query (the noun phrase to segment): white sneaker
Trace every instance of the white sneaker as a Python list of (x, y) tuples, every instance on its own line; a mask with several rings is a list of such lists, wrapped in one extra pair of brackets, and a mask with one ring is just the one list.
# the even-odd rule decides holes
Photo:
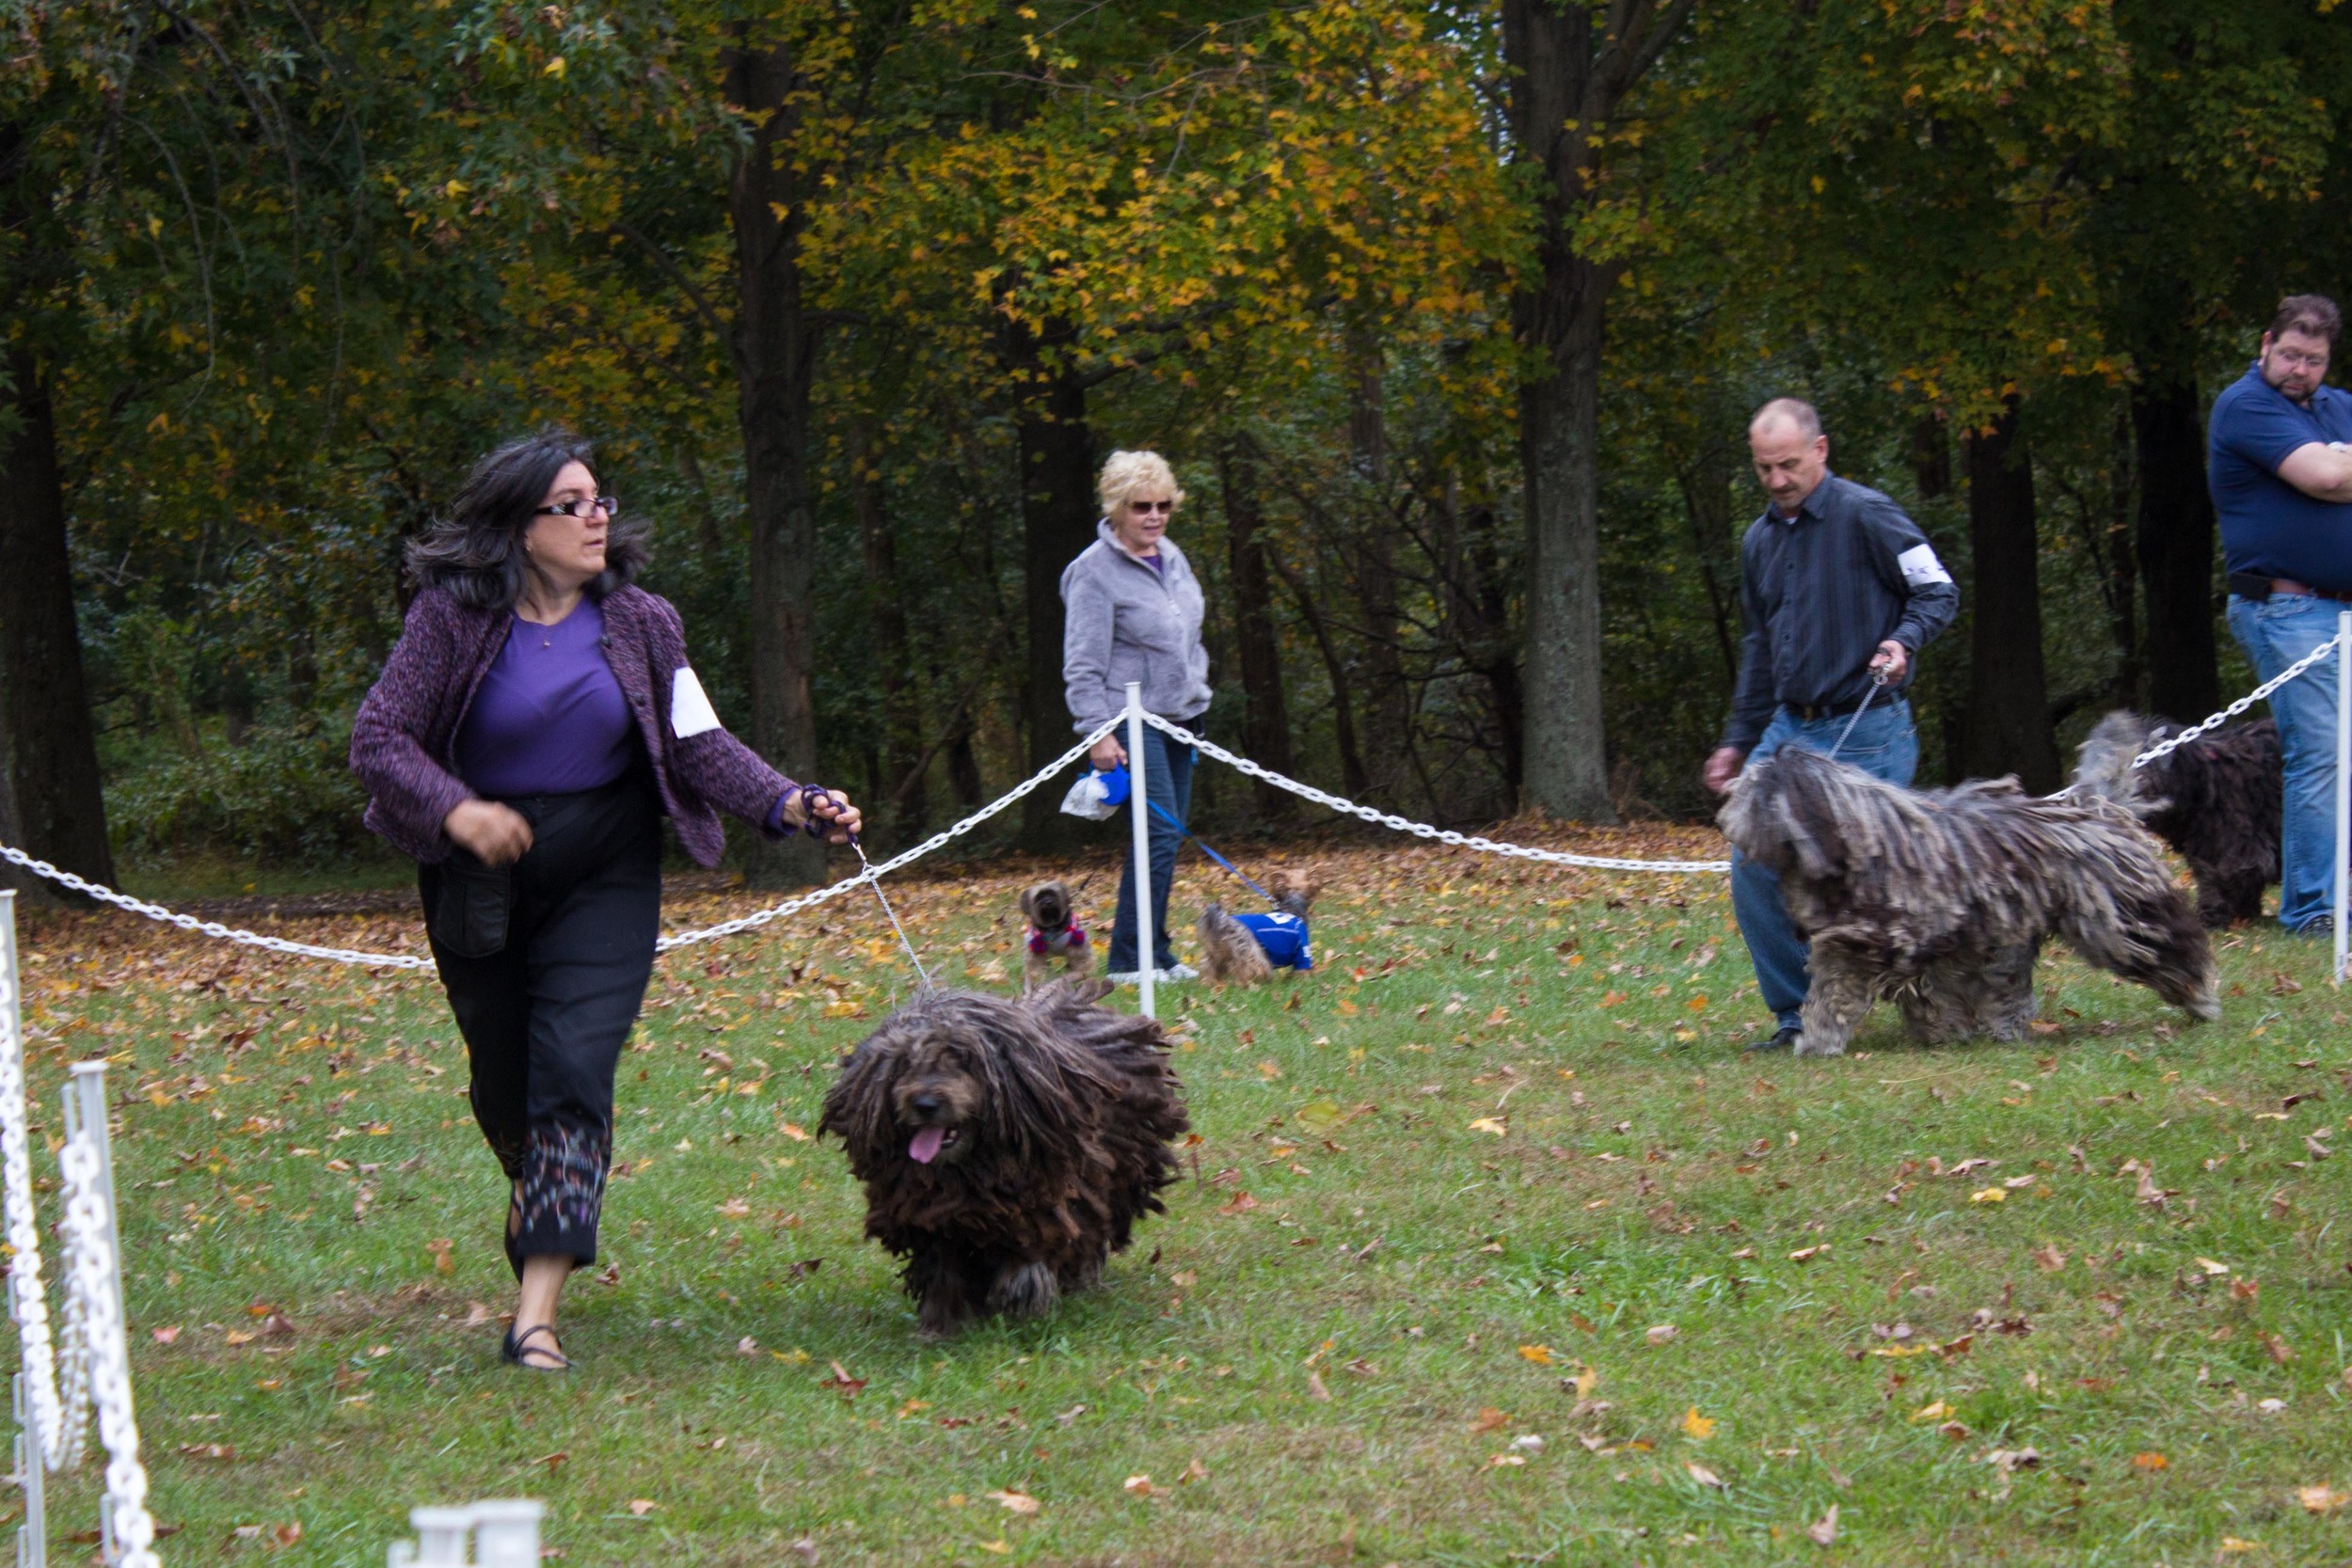
[(1104, 973), (1104, 978), (1109, 983), (1125, 986), (1139, 986), (1141, 978), (1140, 971), (1116, 971)]
[(1177, 983), (1199, 979), (1199, 971), (1187, 963), (1178, 962), (1171, 967), (1155, 971), (1155, 980), (1161, 983)]

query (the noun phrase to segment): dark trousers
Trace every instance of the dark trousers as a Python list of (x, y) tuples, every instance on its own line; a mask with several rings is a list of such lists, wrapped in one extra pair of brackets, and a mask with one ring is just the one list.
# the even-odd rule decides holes
[[(506, 800), (533, 825), (534, 845), (516, 865), (514, 900), (505, 946), (488, 957), (464, 958), (433, 942), (434, 958), (471, 1060), (471, 1106), (485, 1139), (514, 1186), (505, 1232), (506, 1253), (516, 1273), (529, 1256), (567, 1255), (582, 1267), (595, 1262), (601, 1201), (611, 1157), (615, 1069), (649, 981), (659, 925), (660, 812), (650, 776), (641, 768), (598, 790)], [(421, 889), (429, 919), (442, 880), (437, 867), (421, 867)]]
[[(1192, 780), (1198, 754), (1189, 745), (1179, 745), (1158, 730), (1147, 727), (1143, 734), (1146, 800), (1172, 814), (1178, 823), (1187, 823)], [(1153, 924), (1153, 968), (1166, 969), (1174, 964), (1168, 926), (1168, 912), (1175, 862), (1184, 835), (1157, 813), (1152, 813), (1149, 823), (1149, 860)], [(1122, 840), (1122, 873), (1107, 966), (1112, 973), (1138, 971), (1134, 855), (1131, 840)], [(1194, 720), (1184, 721), (1191, 729), (1200, 721)]]

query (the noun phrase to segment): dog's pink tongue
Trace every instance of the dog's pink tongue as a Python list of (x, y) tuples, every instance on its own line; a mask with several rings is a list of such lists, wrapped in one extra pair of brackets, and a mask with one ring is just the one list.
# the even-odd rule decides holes
[(944, 1130), (937, 1127), (924, 1127), (913, 1137), (908, 1149), (909, 1157), (917, 1163), (928, 1164), (937, 1157), (944, 1144)]

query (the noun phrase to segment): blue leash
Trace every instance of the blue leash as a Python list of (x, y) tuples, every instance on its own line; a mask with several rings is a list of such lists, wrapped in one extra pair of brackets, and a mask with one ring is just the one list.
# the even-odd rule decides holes
[(1185, 825), (1157, 801), (1147, 801), (1152, 811), (1221, 867), (1244, 882), (1271, 907), (1279, 910), (1280, 906), (1277, 900), (1232, 862), (1189, 832)]

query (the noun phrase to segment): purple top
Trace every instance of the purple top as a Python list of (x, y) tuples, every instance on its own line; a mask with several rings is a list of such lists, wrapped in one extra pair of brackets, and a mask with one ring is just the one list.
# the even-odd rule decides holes
[(634, 759), (636, 741), (629, 710), (603, 648), (604, 616), (597, 603), (584, 596), (562, 622), (545, 626), (514, 615), (504, 645), (484, 676), (456, 738), (455, 758), (458, 774), (476, 794), (490, 798), (567, 793), (596, 789), (622, 776)]
[[(369, 796), (365, 825), (422, 863), (440, 863), (453, 847), (442, 827), (449, 811), (474, 794), (455, 773), (455, 737), (484, 676), (501, 652), (512, 626), (511, 611), (466, 608), (444, 587), (421, 591), (408, 610), (404, 630), (353, 723), (350, 762)], [(702, 867), (717, 867), (724, 849), (721, 810), (762, 825), (793, 784), (723, 728), (703, 730), (680, 738), (670, 720), (677, 673), (688, 664), (682, 624), (668, 602), (636, 586), (623, 586), (602, 600), (607, 656), (650, 763), (659, 798), (686, 852)]]

